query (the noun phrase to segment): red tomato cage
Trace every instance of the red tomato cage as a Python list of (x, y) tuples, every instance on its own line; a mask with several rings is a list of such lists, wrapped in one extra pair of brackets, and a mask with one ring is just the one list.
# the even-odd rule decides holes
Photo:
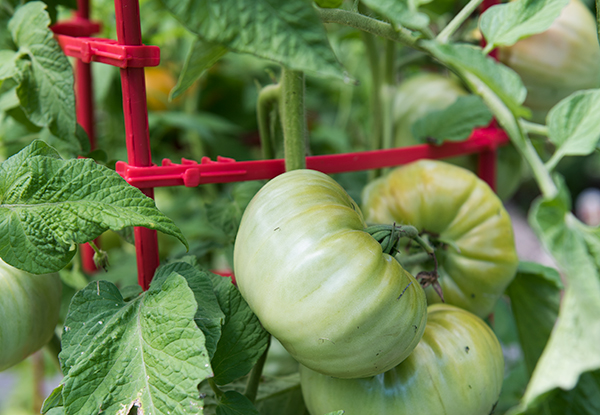
[[(138, 0), (115, 0), (117, 40), (90, 37), (100, 31), (100, 24), (89, 20), (89, 0), (78, 0), (78, 9), (71, 20), (56, 23), (52, 28), (58, 41), (66, 55), (76, 59), (75, 72), (75, 90), (77, 106), (77, 120), (89, 135), (91, 147), (95, 148), (94, 116), (91, 63), (99, 62), (120, 68), (128, 161), (117, 161), (116, 170), (130, 184), (141, 189), (148, 197), (154, 197), (154, 187), (179, 186), (195, 187), (203, 184), (234, 182), (274, 178), (285, 171), (284, 159), (241, 161), (219, 156), (216, 161), (205, 157), (199, 162), (183, 158), (179, 164), (165, 158), (159, 166), (152, 163), (150, 147), (144, 68), (159, 65), (160, 53), (159, 47), (142, 45), (139, 6)], [(494, 189), (496, 180), (496, 148), (509, 142), (505, 132), (492, 123), (489, 127), (475, 129), (467, 140), (460, 142), (448, 142), (438, 146), (426, 144), (400, 148), (306, 157), (307, 167), (329, 174), (396, 166), (425, 158), (438, 159), (467, 154), (479, 154), (478, 175)], [(134, 229), (139, 284), (144, 290), (148, 288), (159, 262), (157, 235), (155, 231), (140, 227)], [(93, 272), (95, 268), (92, 258), (93, 250), (85, 244), (82, 249), (83, 267), (88, 272)], [(485, 0), (482, 9), (493, 5), (496, 0)]]

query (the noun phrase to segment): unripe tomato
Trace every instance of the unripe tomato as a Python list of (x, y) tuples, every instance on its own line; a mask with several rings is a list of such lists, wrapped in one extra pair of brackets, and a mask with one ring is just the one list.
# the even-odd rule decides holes
[[(446, 302), (468, 310), (481, 317), (487, 316), (492, 310), (496, 302), (515, 275), (518, 263), (511, 220), (502, 203), (489, 186), (470, 171), (441, 161), (421, 160), (392, 170), (388, 175), (371, 182), (364, 190), (363, 199), (365, 216), (368, 223), (395, 223), (411, 225), (441, 245), (435, 251), (439, 267), (440, 282)], [(422, 270), (433, 270), (433, 262), (408, 269), (415, 275)], [(432, 290), (426, 289), (429, 302), (440, 302), (439, 296)]]
[(520, 76), (528, 92), (524, 104), (532, 109), (534, 121), (543, 122), (549, 109), (572, 93), (579, 90), (600, 87), (600, 49), (594, 16), (588, 8), (579, 0), (571, 0), (549, 29), (542, 33), (520, 40), (514, 46), (499, 48), (498, 59), (517, 72)]
[(417, 344), (424, 330), (426, 318), (426, 301), (424, 293), (418, 282), (389, 255), (382, 253), (381, 245), (367, 232), (361, 211), (343, 188), (327, 175), (313, 170), (295, 170), (283, 174), (270, 181), (256, 194), (244, 212), (234, 246), (234, 271), (240, 291), (267, 331), (277, 338), (296, 360), (314, 370), (334, 376), (347, 378), (370, 376), (390, 369), (406, 358)]
[(446, 304), (437, 304), (429, 307), (427, 326), (423, 337), (414, 351), (406, 360), (393, 369), (377, 376), (363, 379), (338, 379), (320, 374), (304, 367), (300, 367), (302, 391), (306, 405), (311, 415), (321, 415), (342, 409), (346, 415), (489, 415), (498, 400), (502, 386), (504, 366), (501, 346), (492, 330), (481, 319), (466, 311)]
[(413, 123), (431, 112), (445, 109), (453, 103), (461, 96), (467, 95), (467, 92), (456, 78), (436, 73), (428, 73), (424, 72), (413, 76), (400, 83), (394, 96), (394, 112), (395, 146), (400, 147), (419, 144), (413, 136), (411, 130)]
[(43, 346), (51, 339), (59, 317), (62, 284), (58, 274), (36, 275), (27, 273), (11, 266), (0, 260), (0, 372), (18, 363)]

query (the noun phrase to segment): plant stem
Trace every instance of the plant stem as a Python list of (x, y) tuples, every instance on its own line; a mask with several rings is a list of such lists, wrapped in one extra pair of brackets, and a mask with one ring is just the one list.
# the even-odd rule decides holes
[(267, 356), (270, 344), (270, 335), (267, 343), (267, 347), (253, 368), (251, 372), (245, 389), (244, 394), (250, 401), (254, 403), (256, 399), (258, 389), (263, 369)]
[(213, 378), (209, 378), (208, 381), (209, 384), (214, 393), (215, 393), (216, 397), (220, 399), (224, 394), (224, 392), (220, 389), (216, 383), (215, 383)]
[(257, 116), (261, 147), (264, 159), (271, 159), (275, 158), (275, 154), (274, 137), (271, 136), (270, 120), (269, 116), (273, 108), (277, 106), (280, 100), (281, 92), (281, 88), (279, 84), (271, 84), (262, 88), (259, 93), (257, 101)]
[(356, 13), (339, 9), (318, 9), (317, 11), (321, 19), (325, 23), (335, 23), (355, 28), (365, 32), (409, 46), (419, 50), (423, 50), (417, 43), (417, 39), (421, 38), (408, 29), (403, 27), (394, 27), (390, 24)]
[(463, 8), (448, 24), (438, 35), (436, 38), (437, 41), (441, 43), (447, 43), (454, 34), (466, 20), (479, 6), (483, 0), (471, 0)]
[(287, 171), (306, 168), (306, 162), (305, 158), (306, 148), (306, 125), (304, 101), (304, 76), (303, 72), (288, 69), (284, 67), (282, 73), (281, 90), (281, 114), (283, 123), (285, 167)]
[(524, 134), (523, 130), (517, 118), (497, 95), (482, 81), (476, 76), (469, 72), (457, 70), (462, 76), (463, 80), (467, 83), (470, 89), (482, 97), (495, 116), (500, 125), (508, 134), (512, 142), (520, 153), (523, 158), (527, 161), (541, 190), (545, 198), (554, 198), (558, 194), (558, 189), (552, 179), (548, 170), (547, 170), (528, 137)]
[(387, 39), (385, 46), (385, 60), (383, 82), (383, 88), (381, 96), (382, 100), (383, 126), (383, 137), (382, 148), (388, 149), (393, 147), (394, 130), (393, 109), (393, 101), (395, 94), (395, 67), (396, 45), (394, 41)]
[(520, 118), (519, 123), (524, 131), (527, 133), (529, 133), (548, 137), (549, 133), (548, 128), (546, 125), (539, 124), (522, 119), (521, 120)]

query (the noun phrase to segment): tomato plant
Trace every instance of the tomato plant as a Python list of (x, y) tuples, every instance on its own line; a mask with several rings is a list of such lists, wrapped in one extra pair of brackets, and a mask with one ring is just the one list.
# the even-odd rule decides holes
[(0, 348), (2, 352), (0, 358), (0, 372), (16, 364), (44, 346), (52, 337), (59, 318), (62, 284), (58, 274), (36, 275), (27, 273), (0, 261)]
[(295, 359), (319, 372), (334, 376), (347, 378), (371, 376), (393, 367), (406, 358), (418, 342), (425, 328), (426, 314), (425, 296), (418, 284), (392, 257), (382, 252), (381, 245), (367, 233), (360, 209), (341, 187), (327, 175), (311, 170), (294, 170), (278, 176), (260, 190), (246, 209), (237, 234), (234, 253), (234, 271), (240, 291), (265, 328), (278, 339)]
[[(35, 274), (61, 273), (67, 310), (61, 315), (59, 364), (62, 377), (40, 410), (43, 414), (154, 413), (304, 415), (325, 390), (302, 385), (310, 394), (303, 400), (296, 364), (283, 371), (269, 369), (279, 350), (268, 351), (270, 332), (304, 365), (337, 376), (369, 376), (385, 380), (420, 354), (428, 338), (426, 301), (439, 301), (429, 288), (425, 294), (418, 283), (434, 285), (438, 275), (445, 299), (488, 319), (505, 353), (504, 384), (496, 409), (497, 414), (530, 415), (546, 409), (552, 414), (597, 414), (599, 403), (600, 344), (600, 232), (580, 222), (571, 211), (570, 191), (562, 177), (565, 157), (574, 162), (598, 150), (600, 92), (592, 82), (598, 70), (597, 29), (589, 14), (599, 8), (563, 0), (517, 0), (489, 7), (480, 0), (441, 2), (394, 0), (223, 0), (215, 2), (184, 0), (93, 0), (91, 10), (109, 41), (57, 34), (87, 28), (86, 1), (5, 1), (0, 5), (0, 143), (5, 161), (0, 164), (0, 257), (10, 265)], [(373, 190), (397, 173), (388, 169), (424, 156), (464, 154), (504, 166), (502, 152), (509, 148), (508, 167), (497, 167), (499, 199), (471, 173), (433, 161), (405, 166), (444, 166), (434, 181), (412, 174), (393, 185), (400, 197), (381, 204), (394, 207), (380, 224), (370, 227)], [(489, 413), (498, 395), (500, 370), (465, 367), (490, 331), (457, 339), (475, 338), (457, 361), (430, 360), (440, 376), (458, 371), (487, 396), (468, 400), (461, 412)], [(500, 199), (528, 218), (528, 223), (560, 270), (517, 261), (509, 219)], [(562, 42), (550, 42), (568, 55), (570, 77), (560, 69), (547, 71), (529, 50), (521, 70), (507, 52), (556, 30)], [(123, 239), (108, 248), (108, 270), (96, 274), (83, 267), (77, 247), (109, 231)], [(160, 80), (161, 108), (146, 115), (142, 75), (146, 72), (148, 98), (152, 98), (152, 75), (166, 69), (179, 77)], [(90, 114), (80, 87), (88, 83), (77, 59), (91, 63), (96, 114)], [(543, 95), (554, 100), (545, 117), (539, 117), (533, 81), (548, 81)], [(523, 181), (534, 191), (513, 201), (501, 185)], [(441, 399), (449, 405), (462, 404), (462, 377), (446, 388), (457, 393)], [(394, 110), (416, 111), (425, 101), (429, 110), (408, 121)], [(582, 14), (578, 26), (563, 20), (575, 3)], [(446, 98), (431, 72), (452, 83)], [(238, 286), (209, 270), (234, 271)], [(160, 46), (162, 59), (156, 70), (141, 66), (158, 63), (155, 51), (143, 45)], [(376, 393), (370, 392), (364, 413), (377, 408)], [(413, 79), (426, 80), (408, 94), (402, 87)], [(492, 166), (483, 164), (482, 178), (492, 183)], [(154, 192), (152, 186), (181, 186), (166, 192)], [(263, 179), (244, 185), (229, 183), (251, 177)], [(74, 22), (65, 23), (76, 5), (81, 7)], [(89, 136), (95, 133), (98, 150), (91, 152)], [(416, 141), (395, 140), (408, 130)], [(101, 246), (91, 245), (98, 257), (107, 258)], [(399, 152), (394, 146), (425, 143)], [(136, 31), (139, 5), (142, 33)], [(499, 135), (473, 134), (475, 128)], [(365, 377), (345, 380), (363, 385)], [(509, 138), (511, 147), (495, 148)], [(430, 324), (439, 315), (432, 306)], [(11, 368), (0, 376), (17, 376)], [(182, 97), (180, 104), (163, 99)], [(121, 68), (105, 72), (106, 64)], [(547, 52), (553, 63), (559, 54)]]
[(461, 415), (488, 415), (492, 413), (500, 393), (504, 372), (504, 364), (501, 346), (494, 333), (485, 322), (469, 312), (450, 305), (438, 304), (429, 306), (427, 326), (422, 339), (412, 354), (401, 364), (390, 370), (372, 377), (361, 379), (339, 379), (317, 373), (305, 367), (300, 369), (302, 389), (307, 407), (312, 415), (325, 414), (342, 409), (349, 415), (379, 414), (384, 415), (426, 414)]
[[(491, 312), (497, 300), (514, 277), (518, 261), (510, 218), (498, 198), (488, 186), (468, 170), (442, 162), (424, 160), (394, 169), (388, 175), (373, 182), (365, 189), (363, 199), (366, 220), (370, 223), (386, 223), (393, 222), (412, 225), (439, 247), (436, 251), (437, 267), (444, 298), (447, 303), (457, 305), (483, 317)], [(432, 270), (434, 264), (428, 259), (428, 263), (409, 268), (415, 275), (423, 270)], [(437, 294), (429, 290), (428, 301), (439, 301)], [(402, 262), (402, 255), (408, 253), (401, 250), (399, 258)]]

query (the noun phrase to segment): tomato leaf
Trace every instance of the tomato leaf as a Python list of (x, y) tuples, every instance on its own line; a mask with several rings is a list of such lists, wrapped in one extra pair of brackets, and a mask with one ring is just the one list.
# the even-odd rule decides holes
[(511, 69), (501, 64), (484, 54), (481, 48), (465, 44), (444, 44), (434, 41), (424, 41), (420, 44), (436, 58), (448, 66), (460, 76), (467, 79), (472, 76), (476, 77), (498, 96), (513, 113), (524, 116), (529, 114), (529, 110), (521, 105), (525, 99), (527, 92), (518, 74)]
[(291, 69), (316, 73), (345, 80), (343, 69), (332, 50), (324, 27), (311, 3), (303, 0), (161, 0), (164, 5), (191, 31), (206, 41), (219, 44), (234, 52), (247, 53), (279, 63)]
[(218, 403), (216, 409), (216, 414), (219, 415), (261, 415), (260, 414), (249, 399), (240, 393), (235, 391), (226, 391)]
[[(600, 356), (597, 352), (597, 347), (600, 342), (600, 321), (597, 317), (600, 313), (600, 235), (597, 230), (586, 227), (570, 213), (571, 205), (570, 198), (562, 186), (560, 194), (555, 199), (539, 199), (534, 203), (530, 212), (529, 221), (547, 250), (551, 253), (567, 279), (566, 287), (560, 307), (558, 320), (551, 333), (547, 344), (534, 370), (529, 384), (520, 405), (511, 413), (518, 414), (529, 413), (545, 401), (550, 402), (557, 400), (565, 402), (573, 399), (574, 394), (580, 394), (597, 383), (583, 384), (584, 380), (597, 379), (600, 372)], [(588, 396), (578, 403), (583, 407), (593, 408), (598, 402), (598, 394)]]
[(170, 100), (174, 99), (191, 87), (195, 81), (199, 79), (205, 72), (227, 53), (227, 49), (221, 45), (204, 41), (198, 37), (193, 43), (185, 59), (184, 65), (179, 76), (177, 83), (169, 95)]
[(495, 5), (486, 10), (482, 15), (480, 19), (479, 26), (487, 42), (486, 53), (498, 46), (508, 46), (512, 45), (521, 39), (544, 31), (550, 27), (550, 26), (569, 2), (569, 0), (518, 0), (508, 3)]
[(153, 279), (153, 283), (160, 285), (174, 272), (186, 279), (191, 290), (193, 291), (198, 307), (194, 320), (205, 336), (206, 348), (210, 359), (214, 355), (218, 341), (221, 335), (221, 327), (224, 323), (225, 317), (219, 306), (217, 299), (213, 291), (213, 286), (210, 278), (207, 272), (200, 271), (190, 264), (183, 262), (176, 262), (159, 267)]
[(65, 323), (60, 357), (64, 375), (62, 396), (67, 414), (96, 414), (100, 410), (106, 413), (127, 413), (135, 406), (143, 413), (198, 413), (203, 404), (197, 389), (199, 383), (212, 375), (202, 333), (193, 321), (198, 306), (185, 278), (175, 272), (160, 284), (151, 284), (149, 290), (129, 302), (125, 302), (115, 286), (103, 281), (93, 282), (73, 297)]
[(387, 18), (394, 26), (399, 27), (403, 26), (408, 28), (417, 30), (426, 28), (429, 23), (429, 18), (426, 14), (418, 12), (414, 4), (409, 5), (409, 3), (405, 0), (363, 0), (362, 2), (371, 9), (376, 12)]
[(33, 1), (20, 6), (8, 23), (13, 42), (17, 49), (16, 58), (20, 63), (16, 65), (19, 69), (19, 76), (12, 76), (18, 83), (16, 91), (22, 108), (31, 122), (40, 127), (48, 127), (53, 135), (65, 141), (72, 147), (79, 150), (79, 154), (89, 152), (89, 141), (78, 138), (75, 104), (73, 73), (71, 65), (55, 39), (53, 32), (49, 29), (50, 18), (46, 10), (46, 6), (43, 2)]
[(61, 159), (56, 151), (41, 141), (36, 141), (0, 165), (0, 257), (9, 264), (32, 273), (45, 273), (57, 271), (65, 267), (75, 254), (77, 245), (92, 240), (108, 229), (118, 230), (128, 226), (142, 226), (160, 231), (178, 238), (187, 248), (187, 243), (181, 232), (172, 221), (157, 210), (154, 201), (129, 184), (115, 172), (88, 159)]
[(560, 102), (549, 111), (547, 121), (550, 141), (556, 146), (556, 150), (552, 157), (551, 163), (555, 166), (562, 157), (570, 155), (589, 155), (597, 148), (600, 137), (600, 127), (597, 115), (600, 111), (600, 89), (577, 91)]
[(507, 289), (519, 336), (529, 374), (531, 374), (546, 344), (558, 316), (560, 299), (560, 292), (563, 287), (558, 271), (540, 264), (529, 262), (521, 262), (517, 271), (517, 275)]
[(481, 98), (475, 95), (470, 95), (462, 97), (458, 97), (456, 101), (445, 109), (431, 112), (423, 117), (415, 121), (411, 129), (412, 135), (419, 141), (425, 143), (433, 142), (438, 145), (446, 141), (462, 141), (467, 139), (476, 127), (488, 125), (492, 119), (492, 114)]
[(218, 301), (226, 317), (216, 351), (211, 362), (215, 376), (213, 381), (220, 385), (225, 385), (249, 373), (252, 368), (267, 348), (269, 337), (256, 316), (250, 309), (237, 288), (232, 284), (230, 279), (216, 275), (210, 274)]

